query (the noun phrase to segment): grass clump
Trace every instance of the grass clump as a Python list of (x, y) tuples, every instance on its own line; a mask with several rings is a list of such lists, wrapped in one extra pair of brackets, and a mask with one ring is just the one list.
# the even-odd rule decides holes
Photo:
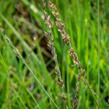
[(90, 0), (69, 0), (46, 0), (20, 0), (22, 1), (16, 0), (8, 0), (4, 2), (4, 0), (0, 0), (0, 109), (65, 109), (96, 109), (109, 109), (109, 89), (108, 85), (109, 81), (108, 75), (109, 63), (108, 54), (109, 56), (109, 49), (108, 38), (109, 34), (108, 27), (108, 15), (109, 11), (108, 6), (108, 1)]

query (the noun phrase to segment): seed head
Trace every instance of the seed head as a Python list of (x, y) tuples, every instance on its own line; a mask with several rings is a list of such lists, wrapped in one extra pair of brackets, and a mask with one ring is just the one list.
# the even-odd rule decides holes
[(66, 36), (62, 38), (64, 39), (63, 40), (65, 44), (69, 44), (70, 40), (70, 38)]
[(76, 65), (79, 65), (79, 61), (77, 55), (74, 51), (72, 47), (70, 50), (70, 55)]

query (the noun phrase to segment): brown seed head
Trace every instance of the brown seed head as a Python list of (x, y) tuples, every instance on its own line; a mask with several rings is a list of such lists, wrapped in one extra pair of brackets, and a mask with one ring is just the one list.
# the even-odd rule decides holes
[(74, 62), (76, 65), (79, 65), (79, 61), (77, 55), (71, 47), (70, 52), (71, 59), (72, 57)]
[(65, 44), (69, 44), (70, 40), (70, 38), (66, 36), (62, 38), (64, 39), (63, 40)]

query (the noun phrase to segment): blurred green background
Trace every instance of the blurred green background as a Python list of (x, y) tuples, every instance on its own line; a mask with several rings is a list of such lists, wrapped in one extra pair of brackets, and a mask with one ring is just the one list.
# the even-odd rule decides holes
[[(72, 100), (75, 95), (75, 85), (77, 81), (78, 70), (76, 66), (73, 66), (73, 63), (69, 55), (68, 47), (63, 44), (60, 33), (57, 31), (57, 27), (54, 24), (52, 32), (54, 39), (54, 44), (58, 61), (59, 67), (64, 84), (64, 88), (59, 87), (56, 82), (56, 78), (49, 72), (49, 68), (51, 71), (54, 67), (53, 61), (48, 68), (46, 64), (50, 62), (51, 59), (46, 59), (41, 53), (42, 48), (36, 39), (34, 42), (31, 37), (39, 37), (43, 35), (43, 31), (49, 30), (42, 19), (43, 9), (42, 0), (0, 0), (0, 109), (58, 109), (73, 109)], [(51, 0), (56, 5), (63, 23), (64, 23), (66, 30), (70, 37), (71, 38), (72, 46), (77, 54), (81, 63), (86, 70), (86, 78), (90, 85), (85, 85), (84, 82), (80, 81), (80, 85), (78, 109), (109, 109), (109, 0)], [(95, 94), (91, 93), (89, 87), (97, 93)], [(48, 12), (52, 9), (47, 8)], [(99, 106), (95, 103), (98, 102)], [(15, 49), (19, 50), (19, 53)], [(20, 52), (20, 58), (19, 56)]]

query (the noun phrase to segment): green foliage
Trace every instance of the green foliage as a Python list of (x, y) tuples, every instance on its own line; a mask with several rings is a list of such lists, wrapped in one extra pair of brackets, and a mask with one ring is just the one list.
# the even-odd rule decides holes
[[(48, 71), (45, 60), (42, 54), (42, 49), (38, 41), (32, 41), (31, 38), (34, 33), (37, 37), (42, 35), (44, 31), (49, 31), (49, 28), (45, 24), (42, 18), (43, 13), (43, 9), (42, 2), (39, 0), (0, 0), (0, 109), (58, 109), (71, 109), (73, 106), (72, 100), (75, 95), (75, 85), (77, 81), (78, 71), (78, 67), (74, 66), (72, 61), (69, 55), (68, 47), (64, 44), (61, 38), (61, 34), (57, 30), (55, 23), (52, 30), (52, 34), (54, 38), (54, 44), (61, 74), (65, 87), (63, 88), (58, 85), (56, 81), (58, 78)], [(89, 83), (88, 85), (81, 81), (80, 82), (79, 100), (78, 109), (109, 109), (109, 57), (109, 22), (109, 0), (52, 0), (57, 7), (60, 13), (60, 17), (65, 25), (65, 28), (70, 37), (71, 43), (72, 41), (72, 46), (78, 55), (80, 61), (86, 71), (86, 79)], [(17, 12), (16, 7), (20, 2), (29, 13), (29, 20), (27, 14), (22, 12), (26, 10), (21, 9), (21, 13)], [(47, 12), (51, 15), (51, 10), (47, 7)], [(37, 47), (38, 53), (33, 52), (34, 49), (35, 51)], [(54, 19), (53, 15), (51, 19), (54, 24)], [(92, 89), (96, 93), (90, 93)], [(24, 51), (24, 57), (22, 54)], [(49, 59), (47, 63), (50, 63)], [(98, 107), (97, 102), (99, 105)]]

